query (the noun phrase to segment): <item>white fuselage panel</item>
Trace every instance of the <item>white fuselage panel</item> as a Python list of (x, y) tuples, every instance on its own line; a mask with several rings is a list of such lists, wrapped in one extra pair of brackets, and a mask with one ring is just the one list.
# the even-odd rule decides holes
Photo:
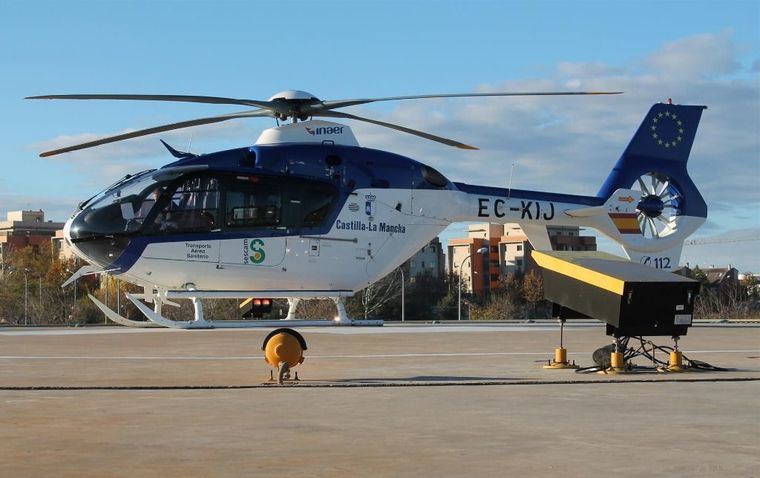
[(450, 222), (431, 214), (434, 205), (447, 202), (440, 196), (456, 194), (451, 191), (424, 191), (413, 196), (409, 190), (377, 189), (362, 189), (351, 194), (329, 232), (323, 235), (291, 235), (283, 237), (258, 237), (254, 231), (246, 238), (158, 243), (149, 245), (134, 266), (124, 276), (141, 283), (164, 289), (180, 289), (188, 283), (200, 290), (326, 290), (358, 290), (390, 273), (443, 230)]

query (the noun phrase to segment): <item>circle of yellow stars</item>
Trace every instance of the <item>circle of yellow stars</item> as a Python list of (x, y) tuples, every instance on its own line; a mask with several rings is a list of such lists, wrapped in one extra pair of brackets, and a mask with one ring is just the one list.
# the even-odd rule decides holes
[[(676, 114), (669, 111), (660, 112), (653, 117), (651, 126), (650, 127), (652, 138), (656, 141), (658, 145), (668, 148), (677, 146), (683, 139), (684, 130), (682, 121), (678, 117)], [(677, 134), (671, 138), (663, 138), (657, 131), (658, 124), (665, 120), (669, 120), (673, 122), (676, 127)]]

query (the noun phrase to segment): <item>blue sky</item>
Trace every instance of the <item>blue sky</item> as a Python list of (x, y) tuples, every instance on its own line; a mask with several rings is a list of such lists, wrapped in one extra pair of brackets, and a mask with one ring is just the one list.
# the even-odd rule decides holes
[[(690, 160), (690, 172), (711, 207), (709, 221), (696, 236), (757, 237), (760, 232), (760, 85), (760, 7), (758, 2), (435, 2), (431, 1), (365, 2), (136, 2), (60, 2), (6, 1), (0, 3), (0, 110), (5, 118), (0, 129), (0, 210), (43, 207), (53, 219), (63, 219), (76, 203), (123, 173), (161, 165), (168, 160), (156, 136), (50, 159), (36, 157), (43, 148), (169, 122), (236, 111), (235, 107), (189, 104), (23, 101), (23, 96), (54, 93), (175, 93), (267, 99), (272, 93), (289, 88), (305, 89), (324, 99), (493, 90), (622, 89), (624, 97), (431, 101), (359, 107), (354, 112), (403, 124), (481, 146), (480, 152), (463, 152), (367, 125), (352, 125), (363, 144), (401, 153), (435, 166), (453, 180), (496, 185), (507, 184), (511, 162), (516, 162), (514, 187), (584, 194), (594, 193), (652, 103), (666, 99), (708, 105)], [(202, 153), (252, 143), (262, 129), (272, 126), (271, 120), (257, 119), (186, 130), (160, 136), (183, 148)], [(744, 269), (760, 270), (756, 240), (685, 249), (690, 264), (718, 265), (730, 262)]]

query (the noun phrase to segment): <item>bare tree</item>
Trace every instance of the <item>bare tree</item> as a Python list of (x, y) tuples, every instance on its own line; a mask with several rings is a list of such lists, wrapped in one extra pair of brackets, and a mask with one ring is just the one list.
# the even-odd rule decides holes
[(365, 319), (379, 310), (390, 301), (395, 300), (400, 296), (401, 279), (397, 268), (385, 277), (370, 285), (365, 288), (360, 292), (359, 296), (363, 310), (363, 314)]
[(297, 311), (300, 318), (307, 319), (321, 319), (334, 317), (337, 314), (335, 302), (331, 299), (309, 299), (307, 300), (302, 300), (299, 302)]

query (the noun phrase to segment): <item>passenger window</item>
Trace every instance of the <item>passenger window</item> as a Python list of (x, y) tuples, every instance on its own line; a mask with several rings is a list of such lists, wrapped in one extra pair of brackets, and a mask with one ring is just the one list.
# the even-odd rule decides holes
[(211, 231), (218, 228), (219, 192), (218, 179), (213, 177), (205, 177), (201, 176), (188, 179), (180, 183), (173, 193), (169, 202), (164, 205), (153, 221), (152, 231), (163, 233)]
[(281, 225), (282, 199), (282, 188), (275, 178), (268, 178), (259, 176), (245, 177), (235, 177), (226, 193), (226, 212), (225, 221), (227, 226), (235, 228), (242, 227), (272, 227)]
[(317, 227), (322, 225), (330, 213), (333, 209), (337, 199), (337, 194), (335, 188), (330, 185), (322, 183), (297, 180), (290, 183), (289, 188), (289, 203), (288, 226), (293, 227)]
[(289, 228), (318, 227), (322, 225), (334, 208), (337, 201), (337, 189), (330, 184), (293, 178), (258, 176), (239, 176), (231, 178), (230, 185), (226, 188), (225, 223), (228, 228), (285, 227)]

